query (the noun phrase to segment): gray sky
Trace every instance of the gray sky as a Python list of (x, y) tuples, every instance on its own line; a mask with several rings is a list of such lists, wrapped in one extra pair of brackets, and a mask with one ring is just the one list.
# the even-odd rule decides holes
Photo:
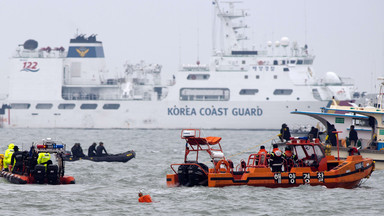
[[(14, 52), (16, 47), (28, 39), (36, 39), (41, 47), (49, 46), (54, 47), (63, 46), (67, 49), (69, 42), (78, 29), (80, 33), (89, 35), (95, 33), (103, 43), (108, 66), (111, 71), (121, 71), (125, 62), (135, 63), (142, 60), (163, 65), (164, 76), (171, 77), (177, 70), (179, 63), (195, 63), (198, 55), (201, 63), (208, 63), (211, 49), (212, 5), (210, 0), (67, 0), (63, 1), (47, 0), (0, 0), (0, 75), (4, 76), (3, 67), (7, 60)], [(306, 43), (316, 56), (314, 67), (318, 76), (322, 76), (328, 71), (333, 71), (344, 77), (352, 77), (360, 90), (372, 92), (377, 76), (384, 76), (384, 0), (323, 0), (319, 1), (301, 0), (244, 0), (243, 8), (248, 9), (251, 16), (246, 19), (251, 27), (247, 32), (250, 39), (249, 43), (258, 47), (264, 46), (268, 40), (275, 41), (285, 36), (302, 45)]]

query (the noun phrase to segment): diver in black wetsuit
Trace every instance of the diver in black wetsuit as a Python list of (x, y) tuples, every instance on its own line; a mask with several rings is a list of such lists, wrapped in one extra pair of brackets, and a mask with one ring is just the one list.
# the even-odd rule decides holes
[(83, 157), (85, 156), (82, 149), (80, 145), (80, 143), (75, 143), (75, 144), (71, 149), (73, 157)]
[[(107, 151), (106, 150), (103, 145), (103, 142), (101, 142), (100, 142), (98, 147), (97, 145), (96, 154), (97, 156), (101, 156), (108, 155)], [(106, 154), (103, 154), (103, 150), (105, 153)]]
[(88, 155), (89, 157), (96, 156), (96, 152), (97, 154), (96, 149), (96, 145), (98, 145), (94, 142), (88, 149)]

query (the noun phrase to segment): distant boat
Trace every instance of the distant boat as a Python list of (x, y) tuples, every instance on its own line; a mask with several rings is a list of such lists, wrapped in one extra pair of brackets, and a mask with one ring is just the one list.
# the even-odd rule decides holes
[[(352, 80), (348, 78), (342, 78), (333, 72), (328, 72), (323, 79), (316, 77), (312, 66), (315, 58), (306, 44), (301, 46), (296, 42), (284, 37), (274, 42), (268, 41), (263, 48), (258, 49), (243, 47), (243, 42), (249, 38), (242, 31), (249, 27), (242, 19), (250, 14), (245, 10), (239, 10), (235, 8), (236, 1), (220, 2), (215, 0), (213, 5), (217, 21), (213, 30), (214, 36), (212, 56), (208, 64), (201, 64), (199, 60), (194, 64), (182, 65), (177, 73), (163, 85), (161, 81), (162, 66), (158, 64), (148, 64), (143, 61), (137, 64), (125, 64), (125, 70), (118, 74), (110, 72), (106, 66), (102, 41), (97, 40), (95, 35), (76, 35), (70, 42), (68, 51), (61, 46), (55, 48), (47, 47), (38, 47), (38, 42), (30, 39), (16, 49), (16, 53), (11, 57), (7, 79), (9, 86), (8, 93), (0, 95), (0, 127), (9, 128), (182, 128), (186, 127), (212, 129), (278, 129), (283, 122), (289, 125), (308, 123), (306, 118), (289, 115), (291, 110), (317, 110), (326, 105), (331, 98), (335, 97), (339, 100), (351, 100), (356, 93)], [(216, 35), (217, 28), (222, 29), (222, 34)], [(134, 52), (123, 47), (124, 52)]]
[[(377, 169), (384, 169), (384, 124), (382, 117), (384, 114), (383, 104), (384, 82), (382, 81), (379, 94), (377, 96), (377, 101), (374, 105), (354, 106), (339, 105), (335, 99), (329, 108), (323, 108), (323, 112), (319, 113), (302, 111), (294, 111), (293, 114), (298, 114), (310, 116), (320, 121), (328, 129), (328, 125), (334, 124), (337, 130), (342, 131), (339, 135), (339, 138), (342, 142), (344, 138), (348, 136), (350, 126), (354, 125), (358, 133), (359, 139), (361, 140), (360, 153), (365, 157), (369, 157), (375, 160)], [(341, 148), (340, 157), (347, 157), (349, 148)], [(336, 155), (336, 149), (334, 146), (332, 153)], [(379, 78), (378, 80), (384, 80), (384, 78)]]

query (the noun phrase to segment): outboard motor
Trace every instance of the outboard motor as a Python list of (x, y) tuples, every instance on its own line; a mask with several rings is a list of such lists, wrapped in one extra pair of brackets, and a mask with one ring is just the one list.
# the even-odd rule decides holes
[(34, 171), (34, 175), (33, 175), (36, 182), (36, 183), (40, 184), (44, 184), (45, 174), (45, 166), (43, 165), (36, 165)]
[(57, 184), (58, 182), (58, 166), (56, 165), (52, 165), (52, 164), (47, 166), (47, 176), (48, 184)]
[(180, 165), (178, 168), (178, 177), (180, 185), (184, 186), (188, 186), (189, 179), (188, 176), (188, 169), (190, 165)]
[(202, 167), (200, 168), (200, 167), (196, 165), (190, 165), (188, 169), (188, 173), (189, 185), (187, 186), (207, 186), (208, 184), (208, 177), (202, 169), (201, 169), (202, 168), (207, 172), (208, 172), (208, 168), (205, 164), (201, 163), (197, 163)]

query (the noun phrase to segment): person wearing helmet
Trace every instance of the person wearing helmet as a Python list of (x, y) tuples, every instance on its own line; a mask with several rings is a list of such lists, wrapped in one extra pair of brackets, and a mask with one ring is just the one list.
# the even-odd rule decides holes
[(14, 153), (14, 144), (12, 143), (8, 145), (8, 149), (5, 152), (3, 162), (3, 169), (6, 171), (8, 171), (9, 166), (11, 163), (12, 154)]
[(286, 141), (289, 141), (291, 136), (289, 128), (287, 125), (288, 124), (283, 123), (285, 124), (282, 124), (282, 127), (280, 131), (280, 138), (284, 143), (284, 139)]
[(293, 164), (296, 164), (298, 158), (297, 157), (292, 151), (290, 146), (287, 146), (285, 149), (285, 151), (283, 155), (283, 157), (286, 161), (285, 166), (285, 170), (288, 171), (295, 165)]
[(274, 144), (273, 147), (274, 148), (270, 155), (271, 155), (270, 163), (272, 168), (272, 172), (280, 172), (282, 171), (283, 159), (281, 150), (279, 149), (277, 144)]

